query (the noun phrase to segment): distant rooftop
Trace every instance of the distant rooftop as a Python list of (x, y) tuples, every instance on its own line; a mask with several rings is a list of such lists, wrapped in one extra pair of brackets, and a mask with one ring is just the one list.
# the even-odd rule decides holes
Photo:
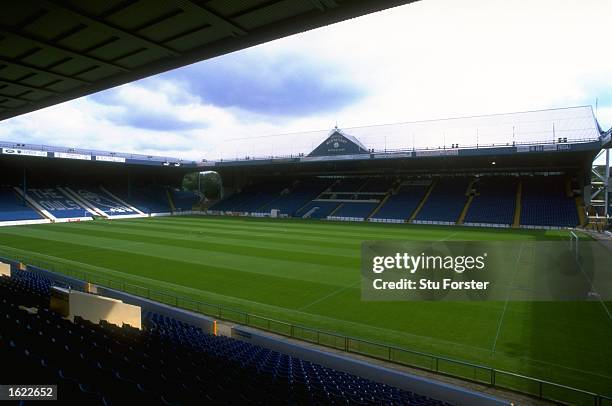
[(109, 162), (125, 162), (126, 160), (158, 162), (163, 163), (195, 164), (197, 162), (190, 160), (184, 160), (179, 158), (128, 153), (106, 151), (76, 148), (51, 146), (38, 144), (30, 144), (0, 141), (0, 155), (7, 155), (37, 156), (41, 157), (47, 155), (43, 153), (52, 153), (53, 157), (71, 159), (86, 159), (93, 160), (92, 157), (103, 157), (108, 159), (100, 159), (98, 160)]

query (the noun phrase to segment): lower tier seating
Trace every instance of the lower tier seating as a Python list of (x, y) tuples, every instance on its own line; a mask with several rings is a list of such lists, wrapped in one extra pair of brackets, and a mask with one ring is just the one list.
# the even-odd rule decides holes
[(22, 281), (2, 276), (0, 280), (0, 357), (4, 366), (0, 370), (0, 381), (6, 384), (58, 384), (58, 400), (66, 404), (103, 405), (144, 404), (150, 405), (235, 404), (255, 405), (274, 404), (327, 404), (446, 405), (437, 400), (375, 382), (231, 338), (212, 336), (194, 326), (154, 313), (146, 314), (142, 331), (127, 326), (119, 327), (103, 322), (95, 324), (76, 317), (74, 322), (62, 318), (46, 308), (44, 301), (49, 299), (38, 288), (24, 285)]
[[(234, 194), (210, 207), (210, 210), (270, 213), (273, 208), (279, 210), (281, 215), (321, 219), (330, 216), (335, 219), (367, 219), (374, 211), (376, 204), (365, 201), (385, 199), (380, 208), (371, 216), (371, 220), (402, 222), (411, 218), (431, 186), (421, 178), (389, 178), (375, 177), (338, 179), (313, 177), (296, 179), (285, 178), (282, 182), (277, 180), (268, 185), (263, 181), (249, 185), (239, 193)], [(437, 222), (453, 224), (458, 221), (471, 192), (473, 199), (463, 220), (466, 224), (485, 224), (509, 226), (514, 222), (518, 181), (516, 176), (482, 176), (475, 181), (469, 194), (467, 188), (474, 178), (467, 176), (439, 177), (415, 218), (415, 222)], [(524, 183), (521, 201), (521, 225), (548, 227), (572, 227), (578, 225), (579, 221), (574, 197), (567, 197), (565, 176), (534, 176), (521, 179)], [(390, 190), (393, 185), (398, 190)]]
[(172, 190), (172, 197), (174, 205), (177, 210), (186, 211), (192, 210), (194, 205), (198, 203), (199, 197), (195, 193), (188, 191)]
[(341, 205), (333, 214), (334, 218), (335, 217), (359, 218), (363, 219), (367, 218), (371, 212), (375, 209), (378, 203), (374, 202), (346, 202), (341, 204)]
[(371, 217), (374, 219), (384, 219), (407, 220), (418, 206), (429, 187), (428, 185), (407, 185), (401, 187), (397, 193), (390, 196), (380, 209)]
[(38, 213), (23, 201), (17, 194), (13, 187), (0, 187), (0, 221), (38, 220), (42, 218)]
[(467, 198), (465, 194), (470, 180), (469, 178), (440, 178), (421, 210), (417, 215), (416, 220), (425, 221), (436, 221), (453, 223), (457, 221), (465, 205)]
[(576, 205), (574, 198), (567, 196), (565, 186), (566, 178), (562, 176), (542, 176), (522, 179), (521, 225), (527, 225), (561, 227), (574, 227), (579, 224), (579, 220)]
[(338, 202), (329, 202), (318, 200), (309, 203), (295, 213), (295, 217), (302, 217), (319, 219), (323, 219), (332, 214), (332, 212), (341, 204)]
[(147, 214), (154, 213), (166, 213), (171, 212), (167, 194), (167, 190), (165, 187), (157, 185), (152, 185), (147, 187), (134, 187), (128, 192), (127, 188), (115, 187), (108, 187), (107, 189), (120, 198), (134, 207)]
[(516, 203), (516, 196), (517, 182), (516, 178), (506, 177), (504, 178), (492, 177), (490, 178), (484, 178), (475, 183), (474, 187), (477, 193), (474, 198), (469, 208), (465, 219), (465, 223), (475, 223), (498, 224), (511, 225), (513, 222)]

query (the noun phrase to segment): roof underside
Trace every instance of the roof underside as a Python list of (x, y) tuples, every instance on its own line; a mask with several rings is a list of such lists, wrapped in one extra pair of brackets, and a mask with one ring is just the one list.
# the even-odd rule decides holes
[(149, 0), (21, 0), (3, 2), (0, 17), (0, 121), (12, 117), (192, 63), (282, 37), (410, 2), (414, 0)]

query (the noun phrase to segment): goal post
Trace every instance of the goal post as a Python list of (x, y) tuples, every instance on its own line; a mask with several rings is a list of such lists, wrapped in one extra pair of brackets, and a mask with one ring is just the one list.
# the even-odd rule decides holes
[(573, 231), (570, 231), (570, 234), (569, 247), (571, 253), (572, 251), (577, 261), (579, 257), (579, 243), (580, 239), (578, 235)]

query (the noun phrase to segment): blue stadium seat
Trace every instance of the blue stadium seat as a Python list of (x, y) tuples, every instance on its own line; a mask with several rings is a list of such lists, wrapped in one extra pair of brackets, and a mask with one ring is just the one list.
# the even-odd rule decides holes
[(0, 187), (0, 221), (38, 220), (42, 218), (37, 212), (28, 205), (20, 198), (12, 187)]
[(128, 215), (134, 215), (138, 213), (132, 209), (132, 208), (116, 199), (112, 195), (107, 193), (99, 187), (85, 186), (79, 187), (71, 187), (70, 189), (83, 201), (90, 206), (92, 206), (100, 210), (109, 216)]
[(172, 193), (173, 202), (176, 209), (180, 211), (189, 211), (193, 209), (193, 206), (199, 202), (199, 196), (194, 193), (190, 191), (173, 190)]
[(399, 191), (395, 194), (391, 195), (379, 210), (371, 217), (374, 219), (383, 219), (406, 220), (408, 219), (417, 207), (429, 187), (428, 185), (406, 185), (400, 187)]
[(331, 202), (317, 200), (309, 203), (296, 212), (295, 215), (297, 217), (304, 217), (318, 219), (323, 219), (330, 215), (341, 203), (335, 201)]
[(107, 189), (124, 201), (136, 208), (147, 214), (154, 213), (167, 213), (171, 212), (171, 207), (170, 207), (167, 195), (167, 189), (161, 185), (138, 186), (133, 187), (128, 192), (127, 188), (118, 186), (107, 187)]
[(526, 225), (556, 227), (576, 227), (579, 223), (578, 213), (574, 198), (566, 196), (565, 185), (566, 178), (562, 176), (537, 176), (539, 177), (524, 178), (523, 181), (521, 207), (521, 225)]
[(477, 194), (474, 198), (463, 222), (467, 223), (501, 224), (510, 225), (513, 223), (516, 201), (517, 179), (509, 177), (489, 177), (481, 178), (474, 186)]
[(340, 217), (357, 218), (364, 219), (368, 217), (371, 212), (375, 209), (378, 204), (374, 202), (370, 203), (366, 202), (344, 202), (333, 214), (334, 217)]
[(25, 311), (19, 305), (33, 306), (30, 296), (37, 296), (16, 279), (2, 276), (0, 282), (0, 355), (4, 367), (0, 371), (0, 381), (7, 384), (40, 383), (59, 385), (58, 399), (64, 403), (93, 405), (146, 404), (332, 404), (408, 404), (437, 406), (445, 403), (410, 392), (398, 389), (231, 338), (206, 334), (199, 328), (160, 314), (148, 313), (144, 320), (144, 330), (133, 329), (128, 326), (120, 327), (104, 322), (95, 324), (77, 317), (71, 322), (48, 310), (44, 303), (37, 303), (35, 312)]
[(27, 189), (27, 195), (43, 208), (56, 218), (72, 218), (89, 217), (92, 215), (71, 197), (63, 193), (60, 189), (53, 187), (46, 187), (44, 188), (31, 188)]
[(432, 221), (449, 223), (453, 223), (457, 221), (466, 202), (467, 198), (465, 195), (470, 179), (466, 178), (440, 178), (428, 198), (424, 205), (416, 216), (416, 220), (425, 221)]

